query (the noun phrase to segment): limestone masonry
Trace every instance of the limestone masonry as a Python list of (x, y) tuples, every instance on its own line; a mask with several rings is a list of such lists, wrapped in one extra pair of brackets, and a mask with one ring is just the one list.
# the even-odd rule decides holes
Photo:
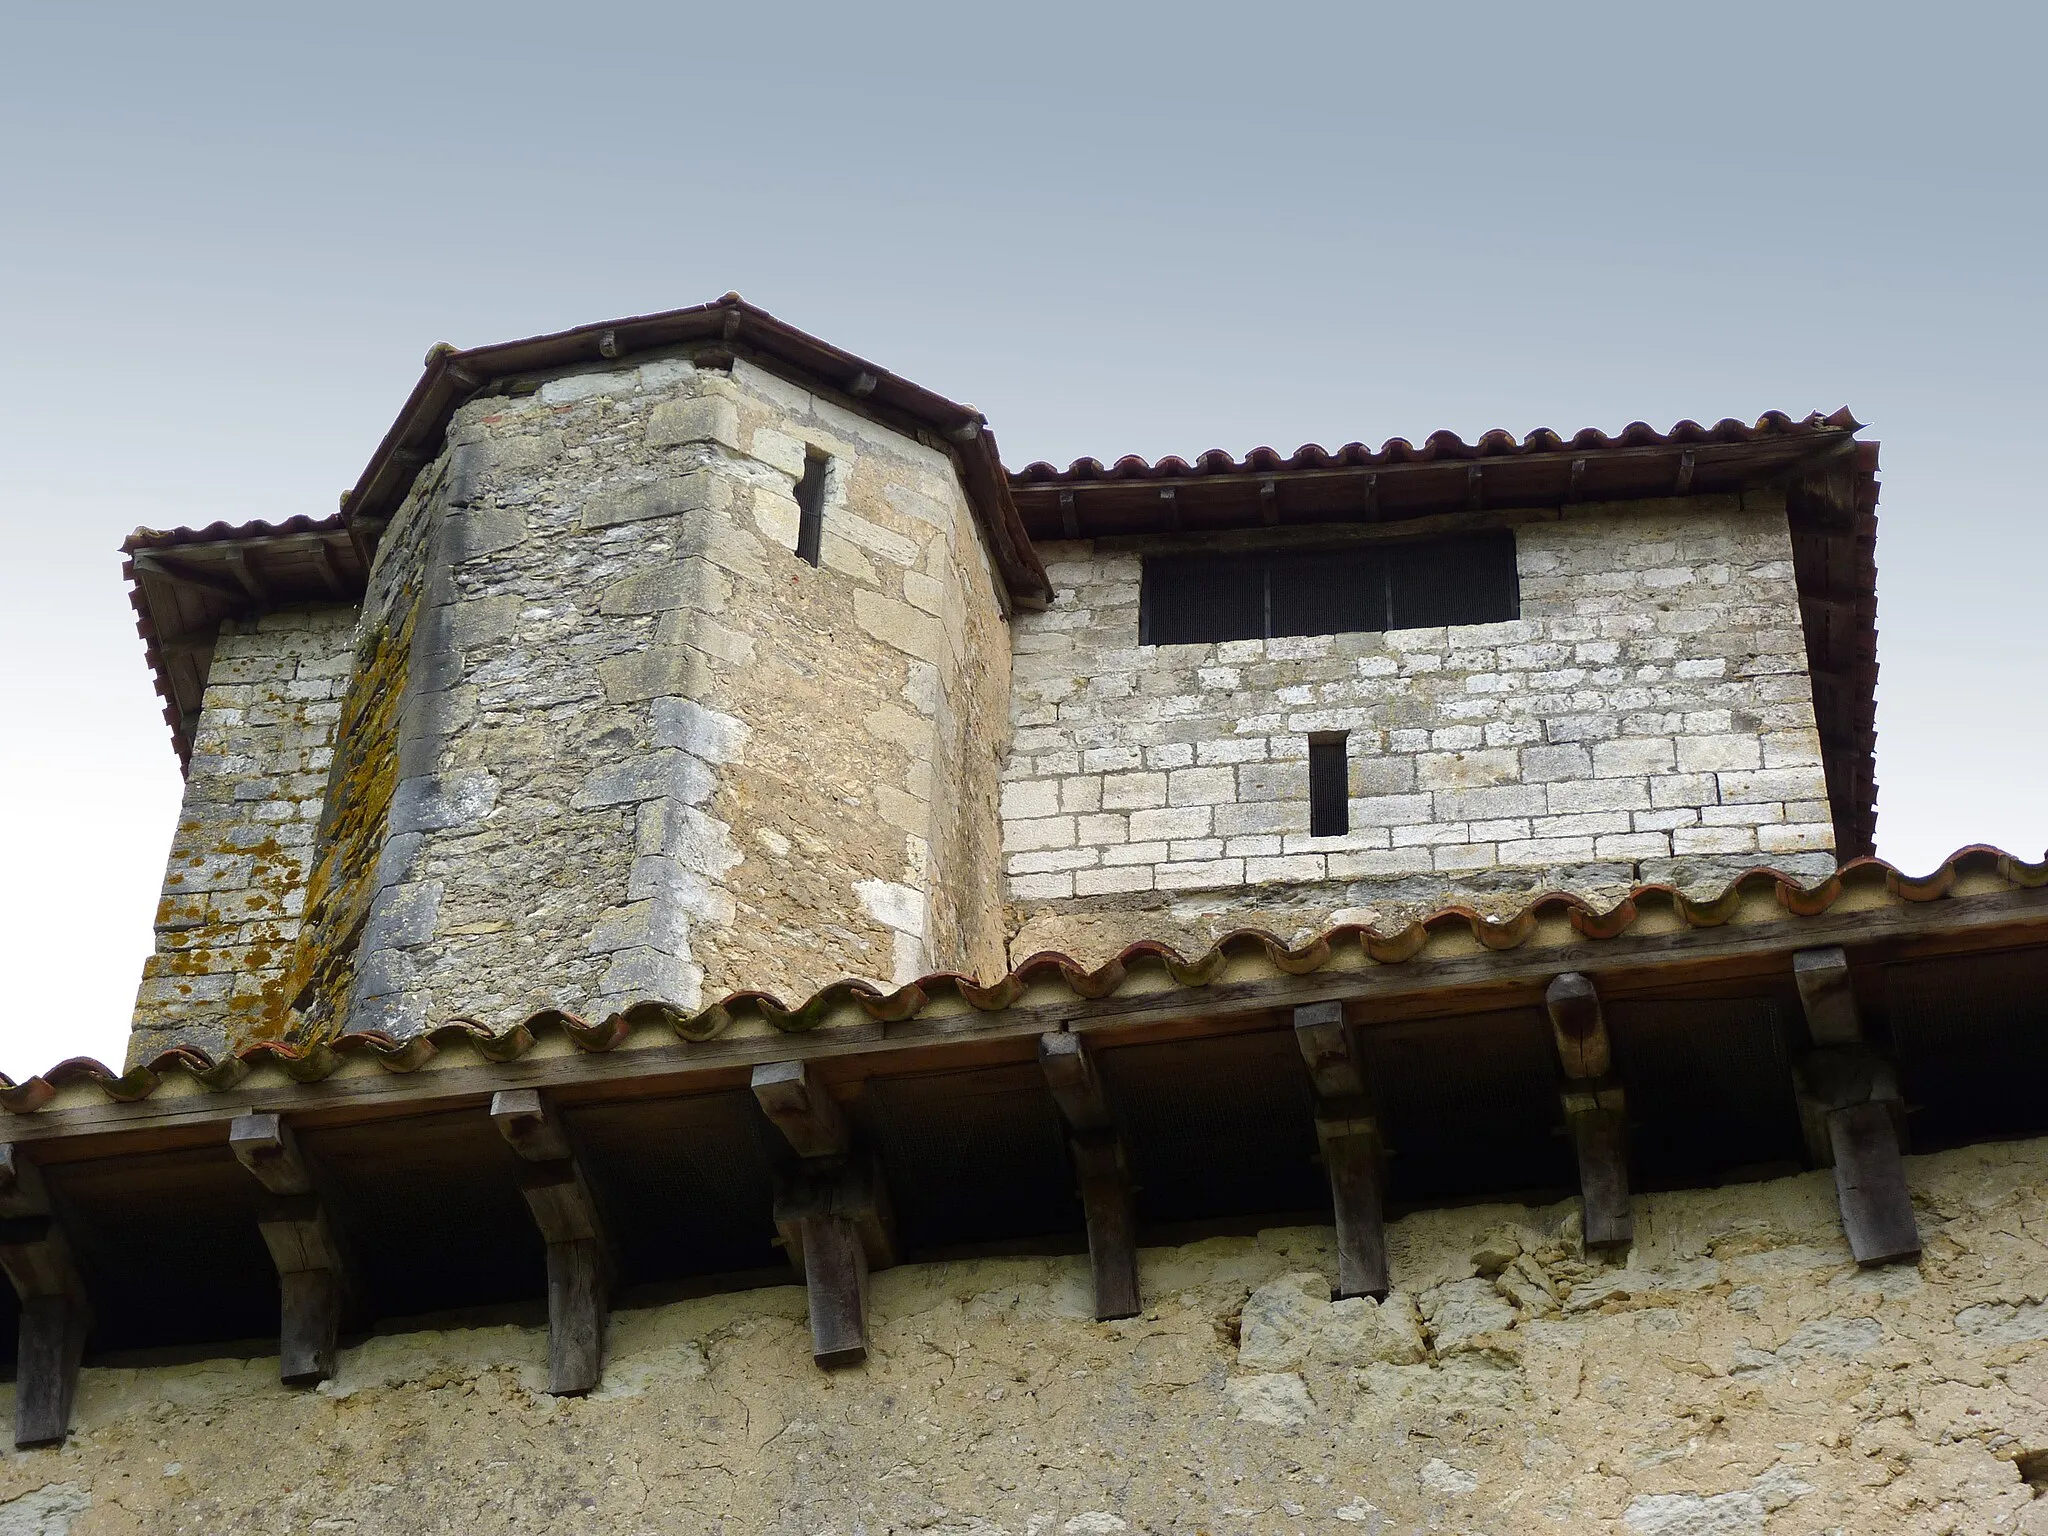
[[(1194, 645), (1137, 644), (1143, 540), (1042, 545), (1056, 593), (1050, 610), (1016, 619), (1011, 743), (1003, 794), (1008, 884), (1029, 948), (1105, 949), (1193, 921), (1313, 931), (1338, 917), (1386, 923), (1464, 899), (1506, 911), (1542, 889), (1568, 889), (1610, 903), (1644, 881), (1712, 888), (1759, 862), (1811, 877), (1832, 870), (1834, 841), (1782, 499), (1763, 493), (1696, 502), (1624, 504), (1516, 524), (1522, 617), (1503, 623)], [(1319, 732), (1348, 733), (1350, 832), (1321, 838), (1309, 832), (1308, 740)]]
[(0, 1533), (786, 1533), (790, 1536), (1510, 1536), (2048, 1536), (2048, 865), (1979, 846), (1920, 873), (1874, 859), (1876, 449), (1849, 413), (1623, 429), (1006, 468), (985, 416), (726, 296), (709, 304), (464, 351), (442, 345), (334, 515), (133, 534), (126, 574), (187, 787), (123, 1070), (75, 1060), (0, 1090), (0, 1352), (16, 1451), (0, 1470)]
[[(1038, 541), (1024, 580), (1004, 525), (954, 438), (721, 346), (513, 373), (461, 400), (387, 515), (359, 522), (376, 541), (364, 598), (223, 621), (204, 677), (182, 821), (130, 1053), (375, 1030), (401, 1037), (458, 1018), (501, 1029), (548, 1008), (594, 1018), (643, 1000), (694, 1010), (728, 992), (764, 988), (794, 1002), (845, 976), (894, 985), (940, 970), (993, 978), (1042, 948), (1098, 963), (1140, 938), (1199, 948), (1235, 926), (1305, 937), (1339, 920), (1396, 926), (1451, 903), (1504, 916), (1546, 889), (1609, 905), (1646, 881), (1707, 893), (1760, 862), (1810, 880), (1833, 869), (1836, 837), (1783, 476), (1741, 490), (1388, 519)], [(1399, 545), (1466, 526), (1511, 531), (1519, 611), (1496, 622), (1174, 644), (1141, 642), (1140, 589), (1151, 556)], [(1333, 836), (1310, 832), (1309, 744), (1320, 732), (1343, 735), (1348, 827)], [(799, 552), (807, 465), (820, 486), (816, 564)]]

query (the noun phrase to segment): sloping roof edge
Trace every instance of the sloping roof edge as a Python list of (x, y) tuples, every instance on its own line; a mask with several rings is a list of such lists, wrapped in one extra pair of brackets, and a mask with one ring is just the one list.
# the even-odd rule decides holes
[(444, 432), (456, 409), (478, 389), (501, 378), (608, 361), (693, 342), (718, 342), (743, 351), (775, 372), (788, 371), (837, 393), (856, 410), (928, 428), (952, 446), (970, 500), (1010, 599), (1023, 607), (1043, 606), (1050, 587), (1010, 495), (1009, 482), (985, 416), (971, 405), (955, 402), (778, 319), (731, 292), (709, 303), (468, 349), (439, 345), (429, 351), (421, 377), (343, 503), (350, 525), (385, 522), (397, 509), (419, 471), (439, 453)]
[[(0, 1074), (0, 1108), (13, 1116), (35, 1114), (68, 1090), (95, 1088), (106, 1103), (147, 1100), (169, 1079), (187, 1079), (212, 1092), (231, 1090), (259, 1066), (274, 1065), (296, 1082), (315, 1083), (361, 1061), (398, 1075), (418, 1072), (447, 1050), (465, 1046), (495, 1065), (516, 1063), (544, 1040), (560, 1039), (581, 1054), (602, 1054), (628, 1046), (709, 1042), (731, 1031), (741, 1017), (756, 1016), (780, 1034), (804, 1034), (829, 1022), (903, 1025), (932, 1009), (985, 1015), (1003, 1012), (1045, 987), (1081, 1006), (1116, 999), (1153, 1009), (1195, 1002), (1200, 990), (1250, 970), (1277, 977), (1310, 977), (1341, 964), (1420, 968), (1477, 953), (1501, 954), (1531, 946), (1542, 930), (1559, 930), (1571, 969), (1599, 970), (1599, 955), (1585, 953), (1581, 941), (1614, 942), (1650, 926), (1682, 948), (1685, 934), (1728, 926), (1777, 937), (1839, 909), (1849, 915), (1949, 900), (1960, 908), (1989, 894), (2048, 892), (2048, 858), (2032, 863), (1988, 845), (1959, 850), (1928, 876), (1914, 877), (1877, 858), (1855, 860), (1811, 887), (1766, 866), (1739, 876), (1714, 896), (1696, 900), (1667, 885), (1641, 885), (1606, 911), (1568, 893), (1541, 894), (1509, 918), (1494, 921), (1465, 906), (1446, 906), (1392, 933), (1342, 924), (1294, 946), (1263, 930), (1234, 930), (1192, 959), (1160, 941), (1141, 941), (1093, 969), (1059, 952), (1036, 953), (990, 984), (955, 974), (937, 974), (888, 990), (854, 978), (833, 982), (792, 1008), (765, 991), (734, 992), (694, 1012), (651, 999), (594, 1022), (550, 1008), (498, 1033), (472, 1021), (450, 1022), (402, 1041), (366, 1032), (306, 1046), (260, 1041), (217, 1060), (195, 1048), (177, 1047), (120, 1074), (91, 1058), (73, 1058), (18, 1084)], [(2048, 895), (2038, 913), (2048, 923)]]
[(1221, 449), (1206, 450), (1191, 461), (1170, 455), (1155, 462), (1128, 454), (1106, 467), (1093, 457), (1074, 460), (1065, 470), (1041, 460), (1011, 474), (1016, 485), (1073, 484), (1111, 480), (1160, 481), (1225, 474), (1270, 474), (1306, 470), (1476, 460), (1568, 452), (1593, 453), (1619, 450), (1754, 442), (1769, 438), (1821, 438), (1852, 434), (1863, 426), (1845, 406), (1827, 415), (1816, 411), (1800, 419), (1778, 411), (1765, 412), (1753, 425), (1731, 417), (1707, 427), (1687, 419), (1662, 432), (1641, 421), (1633, 422), (1613, 437), (1598, 428), (1582, 428), (1568, 439), (1545, 427), (1518, 438), (1505, 429), (1491, 429), (1470, 445), (1449, 429), (1431, 433), (1419, 447), (1402, 438), (1389, 438), (1376, 450), (1356, 440), (1332, 451), (1310, 442), (1284, 457), (1271, 447), (1257, 447), (1238, 459)]

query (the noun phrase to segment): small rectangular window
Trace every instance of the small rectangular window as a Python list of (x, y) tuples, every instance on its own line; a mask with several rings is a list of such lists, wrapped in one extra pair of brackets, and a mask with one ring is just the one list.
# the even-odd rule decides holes
[(807, 455), (804, 470), (796, 488), (796, 496), (800, 517), (795, 553), (798, 557), (814, 567), (820, 565), (823, 514), (827, 471), (830, 458), (812, 449)]
[(1340, 836), (1348, 833), (1348, 738), (1346, 733), (1321, 733), (1309, 738), (1310, 832), (1312, 836)]
[(1144, 560), (1140, 598), (1140, 643), (1178, 644), (1490, 623), (1520, 616), (1513, 532), (1503, 530), (1451, 538), (1316, 550), (1255, 550), (1213, 555), (1161, 555)]

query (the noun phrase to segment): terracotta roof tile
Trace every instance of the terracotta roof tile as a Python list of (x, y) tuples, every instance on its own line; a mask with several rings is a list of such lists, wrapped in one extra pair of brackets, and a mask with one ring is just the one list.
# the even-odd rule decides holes
[[(69, 1084), (90, 1084), (115, 1103), (147, 1099), (169, 1079), (187, 1078), (210, 1090), (227, 1090), (267, 1063), (302, 1083), (322, 1080), (352, 1061), (366, 1060), (393, 1074), (415, 1072), (458, 1044), (498, 1064), (518, 1060), (545, 1038), (559, 1036), (580, 1053), (608, 1053), (634, 1040), (700, 1042), (723, 1035), (743, 1016), (755, 1016), (784, 1033), (802, 1033), (847, 1010), (883, 1024), (904, 1022), (949, 999), (983, 1013), (1008, 1009), (1037, 988), (1050, 987), (1084, 1001), (1106, 1000), (1151, 973), (1163, 973), (1174, 990), (1200, 989), (1246, 961), (1280, 975), (1309, 976), (1353, 950), (1379, 966), (1424, 962), (1477, 945), (1487, 951), (1511, 951), (1528, 944), (1544, 924), (1561, 917), (1586, 941), (1617, 940), (1659, 913), (1680, 930), (1727, 926), (1766, 892), (1786, 919), (1814, 918), (1846, 902), (1848, 909), (1949, 899), (1961, 884), (2021, 891), (2048, 888), (2048, 858), (2033, 864), (1992, 846), (1963, 848), (1927, 876), (1912, 876), (1875, 857), (1855, 860), (1811, 887), (1768, 867), (1745, 873), (1712, 897), (1692, 898), (1667, 885), (1642, 885), (1604, 911), (1568, 893), (1542, 894), (1507, 919), (1492, 920), (1463, 905), (1446, 907), (1391, 933), (1359, 925), (1339, 925), (1295, 946), (1255, 928), (1232, 931), (1194, 958), (1158, 941), (1140, 941), (1093, 969), (1058, 951), (1034, 954), (992, 983), (941, 972), (890, 990), (854, 978), (834, 982), (792, 1007), (766, 991), (738, 991), (695, 1011), (650, 999), (594, 1023), (557, 1009), (544, 1010), (500, 1033), (472, 1021), (454, 1021), (401, 1041), (369, 1032), (304, 1046), (262, 1041), (216, 1060), (200, 1050), (180, 1046), (120, 1074), (90, 1058), (73, 1058), (19, 1083), (0, 1074), (0, 1108), (17, 1115), (39, 1111)], [(1130, 995), (1156, 1005), (1161, 990), (1136, 986)]]
[(1307, 443), (1285, 457), (1270, 447), (1254, 448), (1240, 460), (1217, 448), (1198, 455), (1193, 463), (1172, 455), (1153, 463), (1137, 456), (1124, 456), (1107, 468), (1094, 458), (1077, 459), (1064, 470), (1041, 460), (1011, 474), (1013, 485), (1102, 480), (1164, 480), (1215, 474), (1274, 473), (1300, 469), (1361, 468), (1452, 460), (1464, 461), (1576, 450), (1586, 452), (1713, 443), (1748, 443), (1770, 438), (1796, 438), (1858, 430), (1860, 425), (1845, 407), (1827, 415), (1817, 412), (1800, 419), (1775, 411), (1765, 413), (1753, 425), (1728, 417), (1709, 427), (1684, 419), (1664, 433), (1638, 420), (1614, 436), (1595, 428), (1582, 429), (1567, 439), (1544, 427), (1519, 439), (1504, 429), (1489, 430), (1473, 445), (1447, 429), (1430, 434), (1419, 448), (1403, 438), (1391, 438), (1376, 450), (1356, 441), (1332, 451)]

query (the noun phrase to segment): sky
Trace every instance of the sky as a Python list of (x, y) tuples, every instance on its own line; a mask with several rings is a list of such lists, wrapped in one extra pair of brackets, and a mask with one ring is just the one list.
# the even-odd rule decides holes
[(1881, 442), (1878, 852), (1916, 872), (1979, 840), (2037, 859), (2048, 845), (2041, 591), (2048, 550), (2038, 424), (2048, 402), (2043, 57), (2048, 9), (2013, 6), (1290, 5), (577, 5), (121, 6), (80, 1), (0, 17), (0, 701), (0, 1069), (18, 1079), (75, 1053), (119, 1063), (181, 786), (118, 568), (129, 529), (327, 514), (367, 461), (437, 340), (468, 346), (708, 300), (727, 290), (988, 415), (1009, 464), (1295, 445), (1699, 420), (1851, 407)]

